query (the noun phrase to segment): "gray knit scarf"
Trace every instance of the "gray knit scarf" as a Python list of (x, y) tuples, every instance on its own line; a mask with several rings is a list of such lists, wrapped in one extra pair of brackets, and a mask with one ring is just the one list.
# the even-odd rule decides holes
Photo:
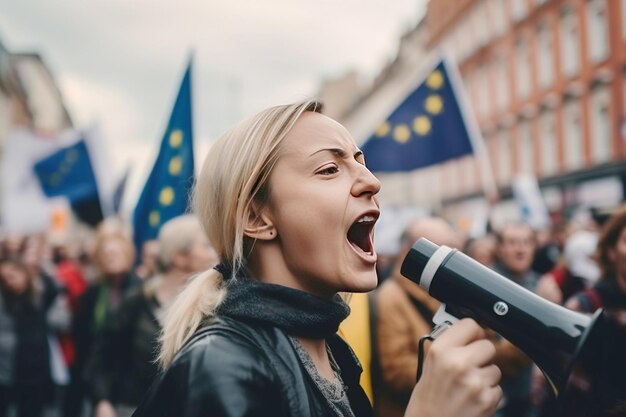
[(298, 337), (313, 338), (327, 338), (336, 333), (340, 324), (350, 314), (350, 308), (338, 294), (329, 299), (324, 299), (302, 291), (279, 285), (263, 283), (255, 279), (244, 276), (235, 279), (229, 279), (225, 281), (227, 292), (226, 297), (217, 309), (217, 314), (245, 321), (267, 325), (280, 328), (290, 335)]

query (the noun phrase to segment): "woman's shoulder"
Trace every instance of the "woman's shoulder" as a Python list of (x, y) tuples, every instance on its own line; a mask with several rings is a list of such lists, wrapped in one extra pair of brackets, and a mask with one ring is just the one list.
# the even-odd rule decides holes
[(182, 348), (172, 363), (171, 368), (188, 367), (196, 372), (201, 372), (209, 369), (214, 375), (216, 370), (223, 369), (230, 371), (245, 368), (255, 368), (259, 371), (265, 371), (268, 375), (273, 373), (271, 365), (271, 356), (277, 343), (270, 341), (268, 336), (269, 330), (252, 326), (238, 320), (222, 317), (214, 317), (204, 326), (198, 330)]
[(263, 331), (259, 332), (244, 323), (229, 319), (214, 318), (194, 335), (179, 352), (174, 360), (151, 389), (139, 410), (137, 416), (162, 416), (177, 415), (187, 417), (205, 415), (207, 409), (223, 410), (223, 415), (267, 415), (264, 412), (281, 404), (282, 383), (273, 365), (274, 361), (261, 340)]

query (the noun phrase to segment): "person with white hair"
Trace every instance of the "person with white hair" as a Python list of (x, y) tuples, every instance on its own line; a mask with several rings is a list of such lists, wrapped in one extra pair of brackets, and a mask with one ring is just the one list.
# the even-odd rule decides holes
[(203, 231), (198, 219), (192, 215), (183, 215), (166, 222), (161, 228), (156, 242), (158, 262), (162, 272), (146, 282), (123, 301), (117, 313), (108, 320), (96, 350), (94, 361), (93, 384), (92, 398), (95, 406), (95, 417), (116, 417), (130, 416), (139, 403), (144, 393), (158, 373), (158, 367), (155, 363), (155, 353), (158, 349), (158, 338), (161, 331), (164, 313), (192, 275), (207, 269), (216, 264), (218, 259), (215, 251)]

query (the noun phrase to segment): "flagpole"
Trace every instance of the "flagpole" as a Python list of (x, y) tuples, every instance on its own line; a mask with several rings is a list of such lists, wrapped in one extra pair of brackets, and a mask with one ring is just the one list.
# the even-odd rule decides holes
[(457, 98), (460, 111), (466, 126), (472, 147), (479, 163), (482, 187), (488, 201), (492, 202), (498, 200), (498, 190), (494, 179), (489, 156), (485, 145), (484, 140), (470, 106), (469, 101), (465, 93), (460, 72), (456, 64), (448, 54), (444, 52), (442, 55), (442, 61), (447, 70), (452, 88)]

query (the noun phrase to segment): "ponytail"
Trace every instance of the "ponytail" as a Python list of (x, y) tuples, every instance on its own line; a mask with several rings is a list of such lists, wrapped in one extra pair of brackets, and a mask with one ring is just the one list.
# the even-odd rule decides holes
[(168, 308), (161, 336), (161, 347), (158, 358), (158, 362), (162, 369), (166, 369), (172, 362), (176, 354), (206, 320), (214, 316), (217, 307), (223, 299), (226, 291), (222, 287), (222, 275), (214, 269), (210, 269), (193, 277), (190, 282), (176, 298), (172, 305)]

